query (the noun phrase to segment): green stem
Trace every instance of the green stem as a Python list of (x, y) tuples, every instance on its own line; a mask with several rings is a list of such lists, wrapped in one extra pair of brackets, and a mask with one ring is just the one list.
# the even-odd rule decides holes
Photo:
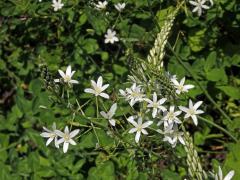
[(198, 81), (194, 74), (184, 63), (179, 56), (175, 53), (173, 49), (169, 43), (167, 43), (168, 46), (171, 51), (176, 58), (177, 60), (182, 66), (192, 77), (197, 84), (209, 100), (219, 111), (229, 122), (232, 122), (231, 118), (223, 111), (211, 96), (208, 92)]
[(198, 117), (199, 119), (209, 124), (210, 124), (223, 132), (233, 139), (235, 142), (238, 142), (238, 139), (235, 137), (228, 131), (222, 127), (215, 123), (207, 119), (202, 117)]
[(96, 103), (97, 115), (96, 113), (98, 119), (99, 116), (99, 112), (98, 101), (97, 95), (96, 97)]

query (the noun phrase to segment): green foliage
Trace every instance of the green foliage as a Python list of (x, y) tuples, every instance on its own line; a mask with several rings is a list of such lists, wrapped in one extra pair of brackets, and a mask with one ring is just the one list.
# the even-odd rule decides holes
[[(50, 145), (46, 148), (45, 141), (40, 135), (43, 126), (50, 127), (54, 121), (62, 131), (65, 124), (71, 125), (72, 112), (64, 106), (58, 106), (57, 100), (50, 92), (45, 90), (44, 83), (40, 78), (40, 65), (46, 64), (53, 78), (58, 78), (57, 69), (63, 69), (70, 63), (76, 70), (75, 76), (82, 83), (73, 87), (79, 95), (78, 99), (82, 105), (87, 102), (88, 96), (83, 94), (83, 89), (89, 86), (89, 80), (101, 75), (108, 80), (113, 88), (111, 95), (111, 100), (118, 98), (118, 89), (124, 87), (131, 64), (131, 56), (146, 60), (147, 54), (152, 47), (155, 37), (162, 25), (168, 12), (172, 11), (176, 5), (175, 1), (143, 0), (127, 0), (125, 10), (120, 14), (115, 10), (113, 4), (120, 1), (109, 1), (109, 8), (105, 11), (97, 11), (88, 0), (64, 1), (64, 7), (60, 11), (54, 12), (50, 1), (13, 0), (0, 2), (0, 92), (0, 179), (6, 180), (23, 179), (128, 179), (183, 179), (187, 173), (182, 171), (186, 166), (183, 153), (179, 153), (179, 158), (173, 157), (167, 152), (161, 152), (161, 147), (156, 152), (161, 157), (156, 157), (143, 151), (145, 144), (139, 147), (133, 147), (133, 136), (126, 134), (122, 138), (130, 142), (126, 147), (118, 147), (115, 141), (107, 131), (99, 129), (88, 131), (83, 128), (77, 140), (77, 146), (71, 146), (67, 155)], [(227, 129), (239, 139), (240, 115), (239, 109), (240, 89), (240, 76), (239, 72), (240, 62), (240, 35), (239, 26), (240, 20), (239, 5), (236, 0), (218, 0), (213, 7), (199, 18), (185, 8), (181, 9), (173, 26), (173, 30), (170, 36), (169, 42), (174, 48), (176, 53), (194, 74), (198, 82), (231, 118), (232, 122), (227, 121), (212, 104), (192, 76), (183, 67), (168, 49), (163, 65), (173, 74), (177, 74), (179, 78), (186, 76), (189, 84), (193, 84), (197, 87), (189, 93), (191, 98), (204, 101), (206, 111), (212, 121)], [(239, 143), (233, 144), (228, 136), (214, 127), (200, 121), (198, 131), (194, 133), (194, 142), (197, 146), (202, 159), (211, 159), (224, 165), (224, 174), (233, 168), (236, 174), (235, 179), (240, 177)], [(121, 41), (116, 44), (104, 44), (104, 35), (108, 28), (114, 28)], [(86, 115), (95, 116), (97, 107), (93, 103), (83, 108)], [(77, 114), (75, 118), (76, 126), (87, 125), (87, 120)], [(132, 111), (124, 106), (117, 113), (118, 118)], [(108, 124), (105, 120), (96, 121), (105, 128)], [(203, 160), (204, 167), (210, 167), (210, 161)], [(106, 102), (102, 102), (107, 107), (111, 106)], [(152, 137), (157, 145), (156, 137)], [(128, 53), (131, 49), (135, 53)], [(190, 4), (185, 5), (191, 9)], [(194, 127), (189, 123), (189, 128)], [(75, 99), (69, 99), (75, 103)], [(124, 121), (120, 118), (116, 121)], [(99, 145), (96, 136), (99, 138)]]

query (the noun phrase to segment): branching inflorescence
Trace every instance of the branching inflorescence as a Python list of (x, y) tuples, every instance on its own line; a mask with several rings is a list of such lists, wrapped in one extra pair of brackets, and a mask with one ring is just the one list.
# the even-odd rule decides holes
[[(78, 84), (79, 81), (71, 79), (75, 72), (68, 66), (65, 73), (59, 69), (60, 78), (54, 80), (45, 67), (42, 69), (43, 77), (45, 81), (46, 87), (54, 92), (56, 96), (60, 94), (61, 102), (65, 97), (64, 91), (67, 91), (67, 108), (71, 109), (74, 117), (79, 114), (89, 120), (88, 125), (84, 125), (94, 131), (98, 142), (98, 146), (101, 146), (96, 130), (96, 128), (102, 128), (111, 132), (111, 137), (122, 143), (124, 140), (119, 141), (119, 137), (126, 133), (135, 134), (135, 142), (140, 146), (147, 137), (148, 133), (162, 138), (160, 143), (167, 142), (172, 149), (179, 145), (184, 147), (187, 157), (187, 162), (189, 178), (201, 180), (208, 178), (207, 174), (203, 169), (197, 151), (194, 147), (192, 137), (185, 127), (185, 123), (191, 123), (198, 126), (198, 115), (205, 112), (199, 109), (203, 102), (199, 101), (194, 104), (190, 98), (189, 102), (189, 106), (186, 107), (178, 101), (182, 94), (186, 95), (187, 92), (195, 86), (189, 84), (185, 85), (185, 76), (179, 82), (176, 76), (166, 72), (163, 65), (165, 54), (165, 49), (173, 24), (175, 18), (181, 5), (175, 10), (169, 13), (163, 26), (157, 36), (153, 47), (150, 51), (146, 61), (134, 57), (133, 68), (129, 77), (130, 82), (130, 86), (124, 89), (119, 89), (119, 97), (117, 102), (112, 102), (107, 91), (109, 84), (103, 84), (103, 76), (98, 77), (97, 82), (91, 79), (91, 88), (87, 88), (83, 91), (93, 97), (82, 106), (76, 98), (76, 104), (72, 104), (69, 99), (70, 93), (74, 84)], [(77, 145), (73, 139), (80, 133), (80, 129), (72, 130), (72, 122), (70, 128), (66, 125), (63, 132), (57, 129), (54, 123), (51, 131), (44, 127), (44, 132), (40, 135), (48, 139), (45, 145), (49, 145), (54, 140), (56, 149), (63, 143), (63, 152), (65, 153), (69, 150), (69, 145)], [(96, 104), (96, 117), (89, 117), (85, 115), (83, 107), (92, 100)], [(114, 116), (122, 104), (128, 102), (131, 112), (116, 120)], [(105, 43), (112, 43), (120, 41), (116, 36), (116, 32), (109, 29), (105, 37)], [(100, 10), (106, 9), (107, 4), (105, 1), (97, 3), (96, 8)], [(103, 118), (110, 124), (106, 127), (91, 119), (101, 119)], [(99, 103), (103, 100), (111, 103), (110, 108), (106, 108)], [(125, 8), (125, 4), (119, 4), (114, 7), (120, 12)], [(226, 178), (231, 179), (234, 173), (233, 171)], [(216, 175), (220, 180), (222, 175)], [(198, 1), (192, 4), (201, 3)], [(118, 127), (120, 130), (113, 129)]]

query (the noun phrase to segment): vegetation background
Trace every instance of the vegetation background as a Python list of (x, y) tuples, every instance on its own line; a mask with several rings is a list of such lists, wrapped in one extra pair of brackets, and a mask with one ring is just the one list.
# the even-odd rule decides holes
[[(77, 146), (71, 147), (69, 152), (65, 154), (51, 146), (45, 147), (45, 140), (40, 135), (43, 126), (50, 127), (54, 121), (62, 128), (71, 116), (69, 110), (55, 105), (49, 98), (49, 93), (45, 90), (40, 77), (40, 64), (46, 64), (51, 72), (58, 78), (57, 69), (63, 69), (70, 64), (78, 72), (74, 75), (82, 84), (73, 87), (79, 94), (79, 100), (84, 103), (87, 99), (83, 92), (84, 88), (89, 86), (89, 80), (102, 75), (111, 85), (115, 89), (111, 93), (113, 97), (127, 80), (130, 69), (129, 51), (134, 52), (134, 56), (145, 58), (153, 45), (156, 35), (159, 31), (157, 23), (161, 27), (168, 11), (175, 7), (176, 1), (164, 0), (126, 0), (126, 7), (120, 15), (113, 5), (120, 1), (110, 0), (106, 11), (97, 11), (88, 0), (66, 0), (61, 10), (54, 12), (50, 1), (46, 0), (39, 2), (35, 0), (0, 0), (0, 120), (0, 180), (17, 179), (87, 179), (91, 180), (100, 179), (108, 180), (113, 179), (181, 179), (187, 174), (186, 170), (185, 154), (182, 147), (173, 150), (177, 155), (176, 159), (168, 156), (161, 159), (154, 157), (150, 158), (143, 155), (140, 150), (136, 153), (133, 149), (123, 149), (114, 154), (109, 153), (108, 148), (112, 142), (105, 132), (101, 132), (102, 149), (96, 148), (96, 140), (92, 132), (87, 133), (79, 138)], [(212, 8), (199, 17), (191, 12), (192, 7), (188, 2), (178, 15), (173, 27), (169, 41), (174, 48), (176, 55), (181, 58), (188, 70), (193, 73), (203, 89), (199, 87), (190, 73), (177, 61), (176, 57), (168, 49), (164, 62), (165, 66), (172, 74), (176, 74), (180, 78), (186, 76), (190, 84), (194, 84), (196, 88), (189, 93), (191, 98), (204, 101), (205, 118), (216, 123), (238, 138), (238, 142), (234, 142), (231, 138), (215, 127), (201, 120), (197, 128), (190, 124), (192, 135), (205, 169), (217, 168), (220, 163), (225, 173), (231, 170), (235, 170), (234, 180), (240, 179), (240, 73), (240, 4), (238, 0), (216, 0)], [(121, 42), (112, 45), (104, 44), (104, 35), (108, 28), (114, 27)], [(230, 121), (220, 113), (218, 109), (207, 99), (206, 92), (231, 119)], [(95, 108), (94, 104), (90, 104), (84, 111), (90, 115), (94, 114)], [(47, 109), (39, 108), (44, 105)]]

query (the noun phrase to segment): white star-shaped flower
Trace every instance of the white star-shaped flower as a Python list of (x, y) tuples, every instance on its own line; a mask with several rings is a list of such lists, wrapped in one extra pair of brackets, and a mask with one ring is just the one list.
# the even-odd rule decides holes
[(52, 128), (52, 130), (50, 130), (45, 127), (42, 128), (47, 132), (40, 133), (42, 134), (39, 135), (45, 138), (49, 138), (48, 139), (46, 143), (46, 147), (47, 146), (54, 140), (55, 140), (55, 147), (59, 148), (59, 146), (57, 142), (58, 141), (57, 137), (58, 137), (55, 131), (56, 131), (56, 123), (53, 123)]
[[(76, 72), (71, 70), (71, 66), (69, 65), (66, 70), (66, 72), (65, 74), (62, 70), (58, 70), (58, 71), (61, 76), (63, 80), (63, 82), (70, 84), (76, 84), (80, 83), (76, 80), (72, 80), (72, 77), (74, 74)], [(56, 79), (53, 81), (58, 82), (62, 81), (60, 80), (62, 79)]]
[[(183, 112), (181, 111), (175, 111), (174, 112), (175, 108), (174, 106), (170, 106), (169, 111), (165, 111), (163, 114), (163, 116), (162, 120), (164, 123), (164, 127), (169, 127), (171, 130), (174, 124), (175, 123), (179, 124), (182, 123), (177, 116), (178, 116)], [(157, 124), (159, 125), (162, 123), (160, 122)]]
[(214, 177), (215, 177), (215, 180), (231, 180), (235, 173), (234, 170), (232, 170), (224, 177), (223, 178), (223, 173), (221, 168), (219, 165), (218, 169), (218, 173), (216, 173)]
[(116, 9), (120, 12), (122, 12), (123, 8), (124, 9), (126, 5), (125, 3), (118, 3), (114, 5)]
[(110, 29), (108, 29), (106, 34), (105, 35), (105, 41), (106, 45), (108, 43), (114, 44), (114, 42), (118, 42), (119, 40), (117, 36), (116, 35), (116, 31), (114, 31)]
[(113, 126), (115, 126), (116, 123), (114, 119), (112, 118), (115, 114), (117, 107), (117, 103), (114, 103), (111, 107), (110, 109), (107, 113), (103, 111), (100, 112), (100, 113), (104, 118), (108, 119), (110, 124)]
[(152, 115), (153, 118), (155, 118), (158, 112), (158, 110), (162, 111), (166, 111), (166, 108), (163, 106), (162, 106), (167, 99), (166, 98), (162, 98), (159, 100), (157, 99), (157, 95), (155, 91), (153, 95), (153, 100), (147, 99), (144, 100), (148, 102), (148, 103), (147, 107), (152, 108), (153, 108)]
[(206, 10), (210, 8), (210, 7), (204, 4), (208, 1), (206, 0), (198, 0), (194, 1), (189, 1), (190, 4), (196, 7), (191, 11), (193, 12), (197, 12), (199, 17), (200, 15), (201, 17), (203, 9), (207, 9)]
[(164, 138), (163, 141), (168, 141), (171, 145), (174, 148), (176, 145), (178, 140), (181, 144), (185, 145), (185, 142), (183, 137), (184, 133), (179, 131), (177, 126), (173, 126), (173, 130), (169, 130), (168, 128), (169, 131), (164, 134)]
[(95, 6), (98, 10), (102, 10), (106, 9), (106, 7), (108, 3), (107, 1), (103, 1), (102, 3), (102, 1), (98, 1), (98, 4), (95, 4)]
[(179, 94), (180, 94), (184, 92), (188, 92), (188, 90), (194, 88), (194, 85), (184, 85), (185, 81), (185, 76), (184, 79), (183, 77), (179, 83), (175, 78), (172, 78), (171, 80), (173, 83), (176, 89), (176, 93)]
[(107, 89), (109, 85), (110, 84), (107, 84), (103, 85), (103, 80), (102, 76), (100, 76), (97, 81), (97, 83), (93, 80), (91, 80), (91, 84), (92, 88), (87, 88), (84, 90), (86, 93), (90, 93), (96, 95), (94, 96), (99, 96), (103, 97), (107, 99), (109, 99), (109, 95), (105, 93), (102, 92)]
[(63, 143), (63, 152), (66, 153), (68, 149), (69, 145), (69, 144), (76, 145), (76, 142), (71, 138), (73, 138), (78, 134), (80, 130), (78, 129), (75, 130), (71, 132), (69, 132), (69, 129), (67, 125), (64, 130), (64, 133), (58, 130), (56, 130), (56, 134), (60, 137), (62, 138), (60, 139), (59, 139), (57, 143), (59, 144)]
[(135, 127), (131, 129), (130, 129), (129, 133), (133, 133), (136, 132), (135, 140), (137, 144), (138, 143), (140, 138), (141, 134), (142, 133), (146, 135), (149, 133), (144, 129), (146, 128), (152, 124), (154, 122), (152, 121), (148, 121), (144, 123), (142, 123), (142, 117), (140, 117), (138, 118), (138, 122), (135, 122), (134, 120), (134, 116), (130, 116), (127, 120)]
[(119, 91), (121, 95), (125, 97), (126, 101), (131, 101), (129, 102), (130, 106), (133, 106), (136, 102), (140, 102), (144, 100), (144, 96), (146, 95), (144, 95), (142, 90), (140, 86), (139, 85), (137, 86), (135, 82), (130, 88), (126, 88), (126, 90), (125, 91), (121, 89)]
[(62, 8), (64, 5), (61, 0), (52, 0), (52, 6), (54, 9), (54, 11), (58, 11), (58, 10), (62, 9)]
[(198, 125), (198, 120), (196, 115), (204, 113), (204, 111), (200, 110), (198, 110), (198, 109), (203, 102), (204, 101), (199, 101), (193, 105), (193, 103), (190, 99), (189, 102), (189, 108), (187, 108), (183, 106), (179, 106), (179, 109), (184, 112), (186, 113), (184, 117), (185, 119), (191, 117), (193, 121), (196, 126)]

